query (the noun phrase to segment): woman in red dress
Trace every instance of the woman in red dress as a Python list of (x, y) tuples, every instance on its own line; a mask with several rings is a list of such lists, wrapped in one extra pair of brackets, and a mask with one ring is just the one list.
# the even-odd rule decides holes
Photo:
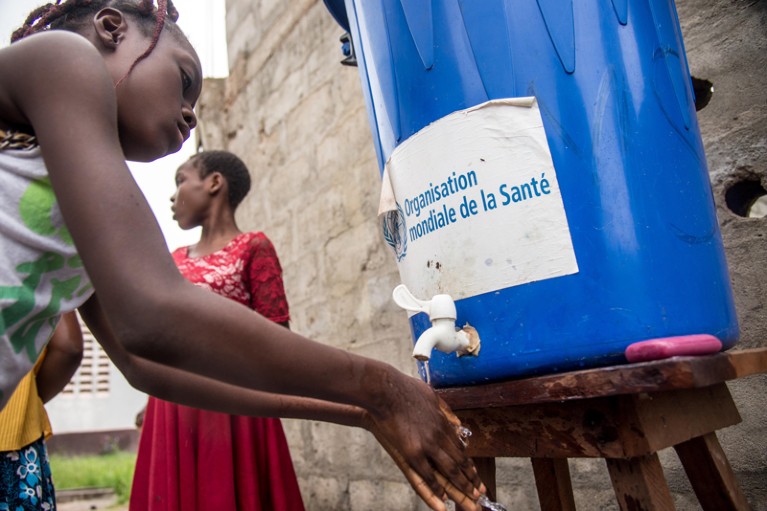
[[(182, 406), (150, 397), (145, 411), (130, 501), (131, 511), (304, 511), (303, 505), (285, 436), (279, 419), (236, 416)], [(261, 232), (244, 233), (237, 227), (234, 216), (235, 210), (250, 189), (249, 171), (239, 157), (224, 151), (206, 151), (193, 156), (176, 171), (176, 192), (171, 199), (174, 218), (182, 229), (203, 226), (198, 244), (174, 250), (173, 257), (181, 273), (191, 282), (234, 300), (287, 327), (289, 312), (284, 290), (279, 260), (269, 239)]]

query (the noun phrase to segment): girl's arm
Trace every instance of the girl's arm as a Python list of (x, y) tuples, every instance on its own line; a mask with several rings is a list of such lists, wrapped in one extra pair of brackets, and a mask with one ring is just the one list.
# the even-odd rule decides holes
[(231, 385), (134, 356), (127, 352), (114, 337), (100, 307), (97, 296), (93, 296), (80, 309), (81, 315), (110, 358), (134, 387), (146, 393), (164, 400), (198, 408), (237, 415), (318, 420), (347, 426), (369, 428), (366, 413), (362, 408), (295, 396), (280, 395), (248, 389)]
[(77, 370), (81, 362), (83, 353), (83, 339), (81, 329), (75, 313), (71, 312), (62, 315), (47, 346), (45, 356), (37, 372), (36, 381), (38, 394), (45, 404), (63, 390)]
[[(399, 449), (394, 445), (380, 424), (373, 420), (365, 410), (361, 408), (308, 398), (273, 394), (241, 388), (139, 358), (127, 353), (113, 336), (94, 295), (80, 310), (83, 318), (108, 354), (130, 382), (140, 389), (159, 398), (189, 406), (238, 415), (242, 415), (317, 420), (352, 427), (359, 427), (369, 430), (389, 454), (419, 495), (434, 509), (444, 509), (444, 504), (439, 496), (443, 491), (435, 492), (415, 470)], [(446, 492), (457, 502), (462, 504), (459, 509), (474, 509), (477, 505), (463, 493), (452, 487)], [(460, 425), (458, 419), (448, 410), (444, 410), (455, 427)], [(449, 486), (444, 476), (436, 474), (443, 488)], [(137, 427), (142, 426), (144, 409), (137, 417)]]
[[(376, 425), (379, 439), (395, 449), (424, 484), (411, 483), (434, 509), (445, 509), (439, 498), (445, 489), (444, 479), (457, 488), (456, 500), (465, 500), (473, 509), (480, 480), (456, 433), (440, 408), (439, 400), (427, 385), (407, 376), (387, 364), (313, 342), (286, 329), (233, 302), (190, 284), (176, 270), (153, 214), (126, 166), (118, 134), (115, 86), (100, 54), (83, 37), (58, 31), (32, 36), (5, 49), (3, 66), (14, 73), (0, 73), (0, 84), (36, 133), (62, 213), (93, 284), (114, 335), (130, 354), (251, 389), (315, 398), (364, 408)], [(123, 84), (142, 72), (141, 62)], [(211, 350), (211, 339), (226, 339)]]

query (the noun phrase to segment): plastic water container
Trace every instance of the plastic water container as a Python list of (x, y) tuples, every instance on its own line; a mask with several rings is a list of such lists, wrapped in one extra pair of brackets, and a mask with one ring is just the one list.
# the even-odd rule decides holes
[[(478, 330), (483, 345), (478, 356), (459, 357), (434, 351), (429, 367), (431, 384), (437, 387), (474, 384), (526, 375), (623, 362), (626, 346), (647, 339), (711, 333), (729, 349), (737, 340), (738, 328), (677, 14), (672, 0), (325, 0), (332, 15), (351, 34), (382, 177), (382, 232), (396, 254), (403, 282), (421, 299), (443, 292), (455, 297), (459, 326), (468, 323)], [(409, 317), (414, 340), (431, 325), (422, 312)]]

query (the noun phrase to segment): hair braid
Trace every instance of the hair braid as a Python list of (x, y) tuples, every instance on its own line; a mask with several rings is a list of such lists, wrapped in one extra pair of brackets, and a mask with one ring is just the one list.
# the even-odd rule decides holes
[(48, 30), (53, 23), (62, 18), (66, 18), (66, 15), (78, 8), (83, 7), (87, 7), (93, 4), (93, 0), (68, 0), (62, 3), (62, 0), (57, 0), (55, 4), (49, 3), (37, 8), (30, 13), (22, 27), (13, 32), (11, 39), (11, 44), (15, 41), (37, 32)]
[(32, 25), (37, 21), (40, 16), (49, 10), (57, 8), (51, 3), (44, 5), (37, 8), (32, 11), (25, 20), (23, 25), (12, 33), (11, 42), (26, 36), (31, 30)]
[(39, 30), (43, 23), (41, 20), (45, 17), (51, 16), (51, 12), (56, 13), (61, 10), (60, 1), (55, 4), (49, 3), (39, 7), (30, 12), (23, 25), (12, 33), (11, 39), (11, 43)]
[[(170, 0), (157, 0), (158, 6), (156, 12), (156, 20), (154, 32), (149, 46), (133, 63), (126, 74), (118, 82), (116, 86), (120, 84), (133, 70), (139, 62), (149, 56), (154, 49), (159, 39), (159, 37), (165, 25), (166, 17), (175, 22), (178, 17), (178, 13)], [(138, 9), (146, 15), (150, 15), (155, 13), (154, 0), (142, 0)]]
[[(112, 5), (120, 9), (127, 9), (135, 15), (144, 19), (154, 19), (154, 28), (150, 44), (146, 51), (137, 58), (126, 75), (130, 73), (140, 61), (144, 59), (153, 51), (166, 24), (166, 20), (177, 21), (178, 17), (178, 12), (171, 0), (157, 0), (157, 9), (154, 5), (154, 0), (141, 0), (137, 3), (129, 0), (63, 0), (56, 0), (56, 3), (49, 3), (35, 9), (27, 17), (23, 26), (12, 33), (11, 43), (35, 33), (58, 28), (71, 29), (77, 27), (77, 23), (83, 16), (100, 8)], [(71, 13), (73, 19), (68, 19)]]

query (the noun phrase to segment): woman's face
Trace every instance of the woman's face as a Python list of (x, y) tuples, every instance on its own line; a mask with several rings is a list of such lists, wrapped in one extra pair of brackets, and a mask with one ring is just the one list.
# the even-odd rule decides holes
[(200, 178), (200, 171), (194, 164), (192, 160), (180, 165), (175, 175), (176, 191), (171, 197), (173, 217), (181, 229), (187, 230), (201, 225), (206, 217), (212, 201), (211, 187), (212, 173), (204, 178)]
[(112, 55), (113, 72), (116, 82), (116, 92), (118, 104), (118, 125), (121, 144), (127, 159), (137, 161), (151, 161), (178, 151), (197, 123), (193, 108), (201, 92), (202, 72), (197, 54), (184, 36), (166, 28), (160, 36), (156, 46), (148, 56), (139, 62), (131, 72), (127, 72), (136, 60), (149, 46), (151, 39), (143, 34), (129, 17), (126, 22), (134, 24), (119, 45), (120, 49)]

